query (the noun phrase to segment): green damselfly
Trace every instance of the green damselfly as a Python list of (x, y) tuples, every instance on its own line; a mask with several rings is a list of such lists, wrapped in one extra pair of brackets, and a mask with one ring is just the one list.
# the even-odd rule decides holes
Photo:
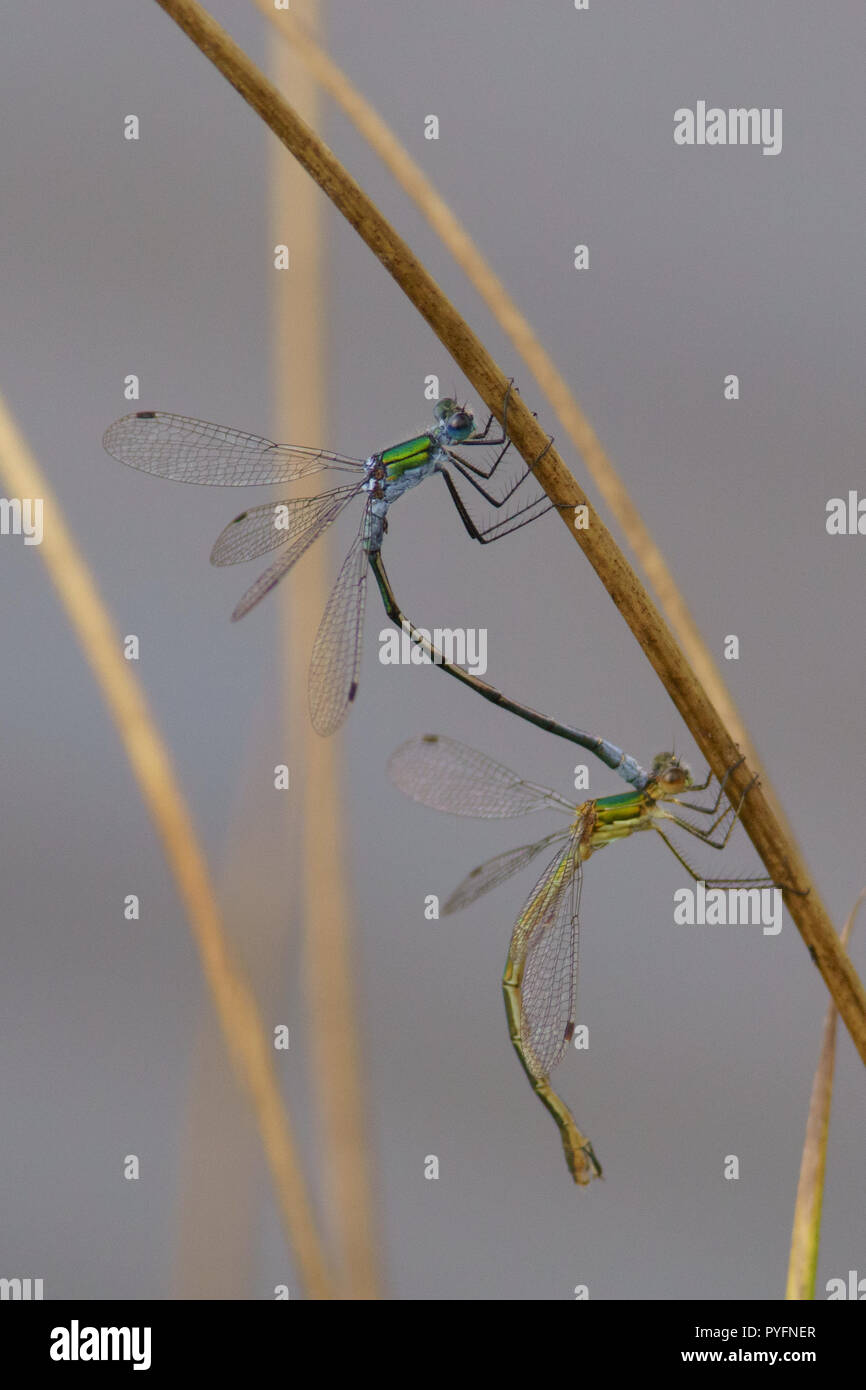
[[(432, 429), (362, 459), (304, 446), (280, 445), (261, 437), (185, 416), (145, 410), (120, 418), (106, 430), (102, 444), (113, 457), (144, 472), (182, 482), (226, 486), (269, 485), (296, 480), (326, 469), (351, 475), (351, 481), (316, 496), (266, 503), (243, 512), (222, 531), (211, 552), (212, 564), (227, 565), (249, 560), (283, 545), (283, 553), (242, 596), (231, 617), (240, 619), (268, 594), (327, 527), (354, 501), (363, 502), (360, 524), (330, 596), (314, 643), (310, 671), (311, 720), (319, 734), (330, 735), (341, 725), (357, 692), (368, 561), (374, 565), (378, 584), (390, 590), (380, 556), (390, 506), (407, 491), (432, 474), (441, 474), (468, 535), (484, 544), (501, 538), (542, 515), (550, 506), (543, 494), (488, 527), (478, 527), (454, 481), (455, 472), (497, 511), (505, 506), (531, 474), (526, 469), (496, 497), (487, 486), (509, 449), (506, 394), (501, 437), (492, 435), (493, 414), (479, 431), (472, 411), (448, 397), (437, 401)], [(491, 449), (495, 455), (486, 467), (472, 462), (455, 448)]]
[[(649, 772), (607, 742), (582, 733), (583, 747), (599, 745), (620, 755), (619, 771), (633, 786), (629, 792), (574, 804), (554, 791), (524, 779), (486, 755), (443, 736), (427, 735), (407, 741), (389, 758), (388, 773), (395, 785), (414, 800), (442, 812), (478, 818), (507, 818), (545, 809), (568, 814), (570, 824), (536, 841), (499, 855), (473, 870), (444, 903), (444, 914), (463, 908), (528, 865), (546, 849), (554, 854), (533, 888), (513, 928), (503, 980), (503, 991), (511, 1041), (533, 1088), (559, 1127), (568, 1168), (575, 1182), (584, 1186), (602, 1171), (589, 1140), (581, 1133), (568, 1107), (550, 1086), (550, 1074), (567, 1050), (575, 1032), (580, 898), (584, 864), (596, 849), (644, 830), (654, 830), (693, 879), (715, 887), (771, 882), (767, 878), (706, 879), (696, 873), (666, 833), (676, 826), (717, 851), (726, 847), (751, 781), (735, 804), (719, 810), (732, 766), (721, 780), (714, 803), (703, 805), (682, 799), (684, 793), (708, 790), (713, 774), (697, 785), (688, 767), (670, 752), (657, 755)], [(695, 825), (682, 814), (685, 809), (710, 818), (706, 826)]]

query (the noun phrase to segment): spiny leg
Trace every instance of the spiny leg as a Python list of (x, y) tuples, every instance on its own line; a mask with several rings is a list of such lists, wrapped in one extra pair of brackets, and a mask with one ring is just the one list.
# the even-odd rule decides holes
[(506, 490), (500, 497), (496, 497), (488, 491), (468, 472), (465, 461), (452, 451), (447, 451), (454, 467), (476, 492), (480, 494), (492, 507), (499, 509), (506, 503), (531, 475), (530, 470), (524, 469), (516, 481), (509, 485)]
[[(464, 458), (456, 450), (449, 448), (444, 449), (453, 461), (459, 461), (462, 466), (477, 477), (487, 480), (493, 477), (501, 462), (512, 445), (511, 439), (507, 439), (489, 469), (483, 469)], [(498, 446), (502, 441), (487, 441), (480, 438), (462, 441), (461, 448), (468, 444), (483, 445), (490, 447)]]
[[(461, 459), (460, 455), (451, 449), (444, 450), (460, 475), (476, 492), (480, 493), (484, 500), (497, 509), (504, 506), (524, 484), (528, 477), (535, 481), (535, 475), (532, 471), (536, 464), (532, 464), (532, 468), (523, 468), (518, 478), (507, 487), (505, 492), (497, 498), (485, 488), (467, 471), (468, 465), (466, 459)], [(548, 508), (554, 504), (548, 502)], [(538, 455), (540, 460), (543, 455)], [(538, 503), (543, 499), (538, 498)]]
[[(730, 806), (706, 829), (699, 828), (684, 819), (664, 810), (656, 810), (659, 816), (670, 821), (711, 847), (722, 850), (727, 844), (738, 820), (746, 796), (758, 780), (756, 774), (746, 786), (741, 794), (736, 807)], [(721, 841), (715, 841), (711, 838), (713, 833), (730, 816), (730, 823)]]
[[(702, 814), (712, 815), (716, 813), (723, 797), (728, 780), (734, 771), (746, 760), (741, 756), (737, 761), (729, 766), (719, 784), (719, 790), (714, 804), (710, 807), (703, 806), (683, 800), (677, 797), (670, 799), (678, 805)], [(694, 784), (689, 790), (701, 791), (708, 787), (713, 778), (712, 771), (704, 784)]]
[[(685, 819), (668, 812), (659, 812), (663, 819), (668, 820), (687, 833), (700, 840), (709, 847), (720, 850), (726, 848), (739, 816), (739, 808), (735, 811), (729, 806), (717, 819), (713, 824), (706, 828), (696, 827)], [(722, 834), (722, 838), (716, 841), (712, 837), (713, 833), (730, 818), (730, 822)]]
[[(504, 518), (500, 521), (480, 530), (481, 544), (488, 544), (516, 531), (546, 514), (552, 509), (550, 504), (542, 505), (540, 510), (534, 510), (543, 500), (539, 498), (533, 502)], [(532, 515), (523, 515), (530, 511)]]
[[(530, 476), (534, 476), (534, 469), (552, 446), (554, 437), (550, 436), (546, 445), (533, 461), (531, 465), (527, 466), (516, 481), (501, 498), (496, 499), (476, 482), (475, 478), (483, 478), (488, 481), (493, 475), (511, 443), (509, 439), (488, 472), (472, 464), (453, 448), (444, 450), (464, 478), (492, 505), (496, 507), (502, 506), (525, 481)], [(480, 440), (470, 440), (463, 443), (480, 443)]]
[[(731, 805), (723, 815), (706, 830), (690, 825), (687, 821), (663, 811), (661, 815), (714, 849), (721, 850), (725, 848), (738, 821), (745, 798), (759, 779), (756, 773), (743, 791), (736, 806)], [(800, 896), (808, 896), (809, 890), (802, 890), (789, 883), (779, 883), (770, 876), (724, 879), (703, 879), (708, 885), (721, 887), (745, 884), (773, 887)], [(696, 881), (701, 881), (701, 876), (697, 875), (658, 825), (652, 827), (658, 832), (670, 850)], [(730, 815), (732, 819), (721, 841), (714, 841), (711, 837), (713, 832)]]
[(654, 828), (670, 851), (695, 882), (703, 882), (708, 887), (719, 888), (741, 886), (772, 887), (780, 887), (768, 876), (728, 878), (715, 878), (709, 879), (696, 872), (672, 842), (656, 824)]
[[(664, 817), (714, 849), (721, 850), (725, 848), (738, 821), (745, 798), (758, 779), (756, 774), (743, 790), (736, 806), (730, 805), (722, 815), (709, 827), (703, 830), (672, 814), (661, 812)], [(696, 882), (702, 882), (711, 887), (758, 886), (780, 888), (769, 875), (709, 879), (697, 873), (673, 843), (655, 823), (654, 828), (678, 861)], [(729, 818), (730, 822), (721, 839), (717, 841), (711, 838), (714, 831)], [(730, 768), (724, 780), (730, 775)]]
[[(513, 532), (544, 514), (550, 509), (549, 505), (529, 516), (524, 515), (540, 505), (543, 499), (538, 497), (508, 517), (485, 528), (479, 528), (473, 520), (448, 471), (444, 469), (439, 469), (460, 518), (470, 537), (482, 544), (487, 544)], [(494, 502), (494, 506), (501, 505)]]
[[(726, 770), (723, 778), (721, 779), (720, 786), (724, 787), (731, 775), (745, 760), (745, 756), (741, 754)], [(688, 791), (702, 791), (708, 788), (713, 780), (714, 776), (712, 769), (708, 768), (707, 775), (705, 781), (699, 784), (693, 783)]]
[[(555, 506), (544, 495), (537, 497), (504, 519), (480, 529), (473, 520), (448, 471), (439, 468), (457, 510), (469, 535), (484, 545), (510, 534), (543, 515)], [(460, 475), (495, 508), (499, 509), (509, 500), (532, 473), (528, 467), (500, 499), (495, 498), (477, 483), (465, 470), (466, 461), (451, 451), (447, 451)], [(535, 461), (534, 467), (552, 445), (552, 437)]]

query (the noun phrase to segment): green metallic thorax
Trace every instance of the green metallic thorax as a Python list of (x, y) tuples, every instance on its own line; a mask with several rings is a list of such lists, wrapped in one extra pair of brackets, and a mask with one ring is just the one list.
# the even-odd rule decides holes
[(633, 791), (596, 799), (596, 810), (612, 809), (615, 818), (620, 818), (618, 808), (631, 808), (636, 811), (644, 801), (644, 793)]
[(386, 466), (389, 479), (397, 479), (406, 472), (414, 469), (428, 462), (435, 443), (429, 434), (423, 434), (395, 445), (381, 453), (381, 461)]
[(655, 808), (653, 800), (644, 793), (631, 792), (599, 799), (594, 803), (595, 823), (591, 833), (590, 851), (618, 839), (626, 837), (637, 831), (649, 828), (652, 823)]
[(595, 804), (598, 825), (613, 826), (644, 819), (652, 807), (652, 802), (644, 793), (631, 792), (598, 799)]

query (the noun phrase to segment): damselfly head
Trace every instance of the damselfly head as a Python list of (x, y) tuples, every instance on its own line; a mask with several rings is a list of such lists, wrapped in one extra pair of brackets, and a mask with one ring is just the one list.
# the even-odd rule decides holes
[(693, 779), (689, 767), (674, 754), (665, 752), (658, 755), (652, 761), (652, 778), (661, 796), (674, 796), (688, 789), (692, 784)]
[(472, 411), (466, 406), (461, 406), (452, 398), (442, 398), (434, 408), (434, 416), (448, 442), (453, 443), (462, 441), (468, 438), (475, 430), (475, 420)]

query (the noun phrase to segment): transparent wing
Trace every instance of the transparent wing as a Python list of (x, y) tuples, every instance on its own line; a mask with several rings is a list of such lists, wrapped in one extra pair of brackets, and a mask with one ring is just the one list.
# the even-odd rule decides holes
[(521, 1040), (529, 1069), (536, 1078), (547, 1077), (565, 1053), (576, 1024), (576, 996), (578, 965), (579, 905), (583, 871), (579, 856), (580, 824), (578, 824), (564, 853), (558, 853), (548, 866), (529, 898), (515, 927), (508, 956), (520, 975)]
[(442, 910), (444, 914), (449, 914), (464, 908), (530, 863), (536, 855), (555, 841), (565, 839), (570, 835), (570, 831), (557, 831), (537, 842), (502, 853), (472, 870), (447, 900)]
[(364, 467), (362, 461), (320, 449), (277, 444), (264, 438), (190, 417), (160, 412), (141, 412), (120, 418), (108, 427), (102, 439), (107, 452), (125, 464), (155, 475), (189, 483), (236, 486), (280, 483), (296, 479), (329, 467), (352, 472)]
[[(330, 499), (330, 507), (321, 512), (311, 511), (307, 517), (307, 528), (298, 530), (285, 550), (271, 566), (263, 572), (242, 597), (232, 614), (232, 621), (240, 619), (266, 595), (270, 592), (309, 547), (335, 519), (358, 491), (360, 487), (352, 487), (347, 490), (337, 489), (323, 497)], [(220, 545), (221, 536), (215, 544)]]
[(213, 565), (224, 566), (255, 558), (282, 545), (297, 541), (311, 532), (308, 543), (312, 542), (330, 523), (346, 501), (360, 490), (360, 485), (347, 484), (323, 494), (256, 506), (242, 513), (226, 526), (215, 543), (210, 558)]
[(410, 740), (395, 751), (388, 762), (388, 774), (396, 786), (413, 799), (434, 809), (460, 815), (484, 818), (507, 818), (546, 808), (562, 809), (573, 812), (575, 808), (553, 791), (530, 783), (486, 755), (444, 736), (426, 735)]
[(343, 564), (330, 596), (315, 639), (310, 665), (309, 690), (311, 720), (317, 733), (326, 737), (335, 732), (344, 721), (357, 691), (361, 652), (361, 642), (366, 590), (367, 554), (363, 544), (367, 520), (366, 509), (359, 532)]

